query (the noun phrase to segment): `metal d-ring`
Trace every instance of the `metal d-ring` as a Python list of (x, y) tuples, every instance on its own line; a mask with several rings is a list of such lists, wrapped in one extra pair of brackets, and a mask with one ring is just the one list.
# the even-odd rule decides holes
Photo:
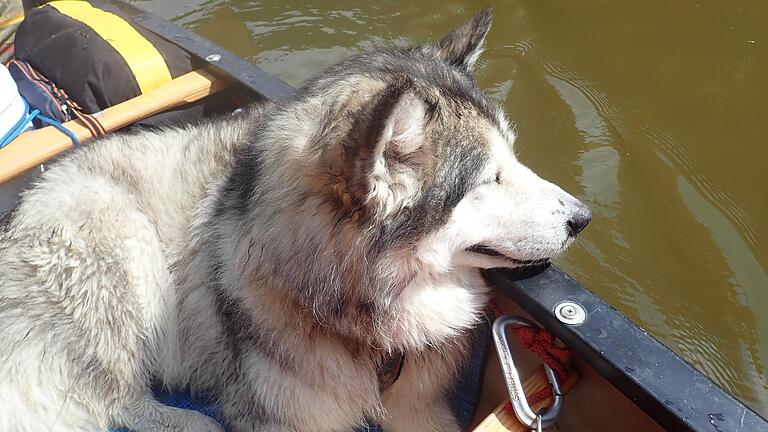
[(510, 401), (516, 416), (521, 423), (532, 428), (539, 426), (546, 429), (556, 423), (562, 409), (563, 397), (560, 383), (556, 374), (547, 364), (543, 365), (553, 393), (553, 405), (536, 414), (529, 405), (523, 390), (521, 381), (510, 350), (506, 331), (507, 327), (517, 328), (522, 327), (538, 328), (535, 324), (525, 318), (514, 315), (502, 315), (493, 322), (492, 332), (497, 352), (503, 371), (504, 378), (510, 397)]

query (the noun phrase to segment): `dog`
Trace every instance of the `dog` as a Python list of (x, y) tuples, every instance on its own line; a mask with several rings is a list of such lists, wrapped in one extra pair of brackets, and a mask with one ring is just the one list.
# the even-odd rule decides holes
[[(381, 49), (353, 56), (307, 82), (293, 98), (196, 125), (110, 136), (78, 149), (55, 163), (26, 191), (1, 230), (0, 243), (0, 431), (104, 431), (113, 426), (137, 431), (221, 431), (222, 426), (200, 413), (169, 407), (155, 400), (150, 389), (156, 384), (211, 397), (230, 431), (291, 432), (347, 432), (369, 420), (380, 423), (387, 432), (459, 431), (445, 396), (468, 353), (468, 332), (479, 323), (490, 292), (478, 269), (529, 266), (560, 254), (589, 222), (591, 213), (583, 203), (522, 165), (513, 152), (515, 133), (503, 110), (480, 91), (471, 76), (492, 21), (487, 8), (437, 42), (409, 48)], [(382, 381), (382, 370), (402, 358), (400, 376), (393, 382)]]

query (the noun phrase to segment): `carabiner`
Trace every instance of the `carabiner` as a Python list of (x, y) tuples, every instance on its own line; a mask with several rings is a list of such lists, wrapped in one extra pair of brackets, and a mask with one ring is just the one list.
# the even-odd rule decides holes
[(498, 356), (503, 370), (503, 374), (510, 398), (510, 401), (516, 416), (521, 423), (532, 428), (538, 427), (547, 428), (556, 423), (562, 409), (563, 397), (560, 382), (555, 372), (547, 364), (543, 365), (553, 393), (553, 405), (537, 414), (530, 407), (522, 388), (522, 383), (512, 357), (506, 333), (507, 327), (519, 328), (524, 326), (536, 328), (535, 324), (521, 316), (511, 315), (502, 315), (495, 320), (492, 327), (493, 338), (495, 343)]
[(541, 414), (537, 414), (537, 416), (533, 426), (532, 425), (531, 431), (538, 432), (543, 432), (542, 419), (542, 418)]

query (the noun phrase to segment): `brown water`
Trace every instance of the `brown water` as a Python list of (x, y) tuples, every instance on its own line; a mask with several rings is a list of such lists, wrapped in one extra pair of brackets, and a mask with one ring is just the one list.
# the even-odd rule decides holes
[[(493, 2), (496, 18), (477, 76), (483, 88), (503, 103), (518, 126), (520, 157), (539, 172), (591, 204), (595, 221), (559, 264), (576, 278), (764, 416), (768, 415), (768, 246), (763, 242), (768, 232), (768, 196), (765, 192), (768, 166), (768, 3), (760, 0), (723, 2), (598, 0), (513, 0)], [(478, 10), (482, 3), (450, 1), (359, 2), (355, 7), (342, 1), (282, 2), (148, 0), (137, 3), (195, 31), (296, 86), (321, 69), (357, 51), (382, 43), (412, 43), (437, 37)]]

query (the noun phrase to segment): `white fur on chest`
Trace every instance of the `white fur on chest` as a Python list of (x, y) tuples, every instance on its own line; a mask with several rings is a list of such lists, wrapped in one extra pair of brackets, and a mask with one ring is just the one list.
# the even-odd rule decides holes
[(390, 332), (405, 341), (403, 346), (391, 347), (399, 349), (419, 351), (431, 346), (448, 341), (459, 336), (478, 322), (488, 300), (487, 287), (476, 269), (461, 269), (440, 275), (420, 274), (410, 283), (392, 305), (392, 313), (395, 317), (388, 325), (392, 326)]

